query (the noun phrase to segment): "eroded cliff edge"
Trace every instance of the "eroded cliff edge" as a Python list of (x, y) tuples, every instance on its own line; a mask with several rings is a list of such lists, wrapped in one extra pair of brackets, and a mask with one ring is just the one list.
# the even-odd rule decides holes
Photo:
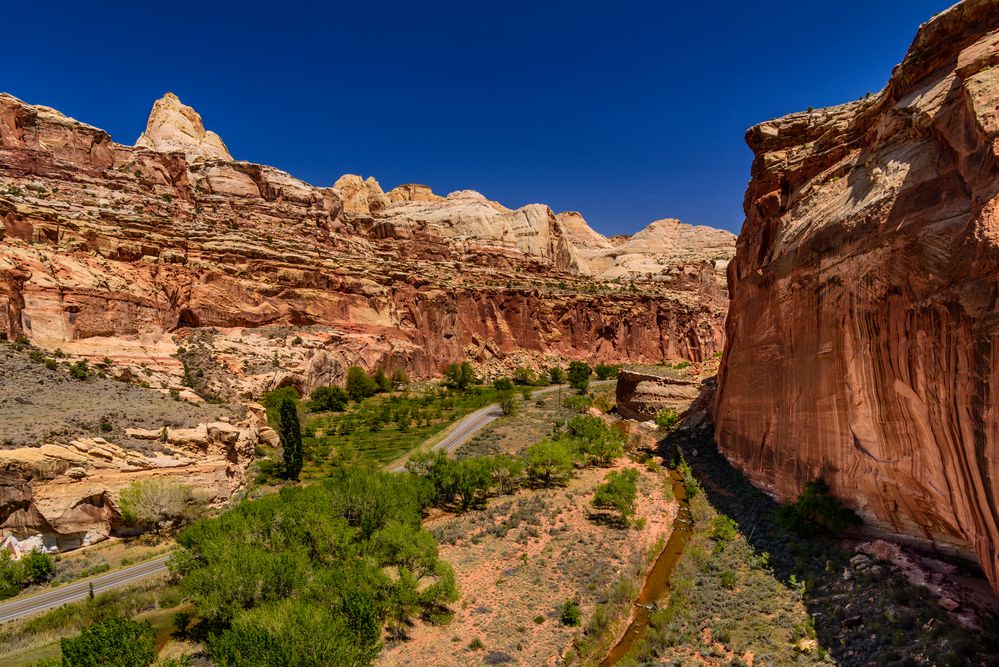
[[(199, 115), (170, 93), (155, 103), (146, 130), (134, 147), (113, 142), (107, 133), (51, 110), (0, 93), (0, 337), (26, 336), (39, 346), (97, 360), (105, 357), (158, 385), (178, 384), (184, 371), (175, 355), (192, 330), (210, 330), (208, 357), (228, 360), (215, 376), (228, 381), (207, 388), (214, 396), (249, 396), (292, 378), (303, 389), (339, 379), (347, 366), (402, 368), (417, 377), (435, 376), (445, 364), (463, 359), (512, 355), (615, 361), (708, 358), (722, 347), (726, 296), (723, 271), (734, 250), (733, 234), (661, 220), (619, 245), (591, 230), (579, 214), (558, 214), (540, 203), (511, 210), (470, 190), (439, 196), (423, 185), (402, 185), (385, 193), (375, 179), (344, 175), (330, 187), (314, 187), (272, 167), (234, 160), (218, 135), (206, 130)], [(264, 344), (245, 348), (248, 334), (263, 327), (281, 327), (263, 334)], [(307, 343), (290, 354), (282, 341), (300, 337)]]
[(780, 498), (794, 497), (808, 479), (821, 476), (874, 527), (976, 558), (995, 587), (999, 586), (999, 505), (999, 397), (992, 387), (999, 387), (999, 75), (999, 1), (969, 0), (943, 12), (921, 27), (906, 57), (881, 93), (843, 106), (795, 114), (760, 124), (746, 134), (755, 157), (745, 203), (746, 220), (728, 276), (731, 299), (726, 329), (728, 340), (719, 379), (716, 434), (721, 450), (759, 485)]

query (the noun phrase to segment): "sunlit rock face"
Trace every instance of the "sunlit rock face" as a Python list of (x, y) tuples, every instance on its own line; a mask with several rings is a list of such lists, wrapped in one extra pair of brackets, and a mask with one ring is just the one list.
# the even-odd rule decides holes
[(757, 483), (781, 499), (795, 496), (808, 478), (823, 477), (838, 496), (861, 513), (869, 526), (977, 558), (994, 586), (999, 582), (999, 504), (999, 310), (999, 32), (999, 2), (970, 0), (943, 12), (922, 27), (907, 55), (881, 93), (842, 106), (796, 114), (760, 124), (746, 134), (755, 158), (745, 202), (746, 221), (728, 274), (731, 301), (716, 411), (718, 443), (728, 457)]
[[(108, 356), (119, 373), (159, 386), (179, 385), (184, 372), (176, 351), (202, 340), (206, 389), (220, 398), (248, 397), (285, 383), (308, 391), (318, 384), (340, 381), (347, 366), (402, 368), (417, 378), (437, 376), (445, 365), (489, 350), (482, 362), (520, 360), (539, 365), (574, 359), (610, 362), (708, 358), (721, 349), (727, 295), (717, 267), (735, 252), (730, 233), (719, 233), (729, 247), (691, 254), (661, 239), (679, 237), (693, 245), (698, 233), (655, 235), (656, 261), (642, 262), (640, 247), (650, 233), (612, 242), (592, 230), (577, 213), (568, 220), (541, 203), (511, 209), (468, 189), (441, 196), (422, 185), (403, 185), (385, 192), (375, 178), (345, 175), (328, 187), (315, 187), (273, 167), (233, 160), (219, 137), (206, 129), (199, 115), (170, 93), (155, 103), (145, 131), (135, 147), (115, 143), (107, 133), (51, 110), (0, 93), (0, 338), (28, 337), (37, 346), (99, 361)], [(624, 269), (613, 259), (596, 262), (587, 254), (628, 246)]]

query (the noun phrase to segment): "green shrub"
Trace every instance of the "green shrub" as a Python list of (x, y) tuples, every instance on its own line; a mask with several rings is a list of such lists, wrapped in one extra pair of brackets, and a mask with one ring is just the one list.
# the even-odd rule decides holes
[(581, 414), (587, 412), (592, 405), (593, 401), (589, 396), (583, 395), (574, 395), (564, 398), (564, 405), (571, 410)]
[(513, 382), (508, 378), (500, 378), (493, 381), (493, 387), (498, 391), (503, 392), (507, 392), (513, 390)]
[(121, 491), (118, 502), (123, 522), (127, 525), (151, 528), (157, 532), (167, 528), (180, 526), (198, 518), (203, 512), (204, 506), (196, 496), (192, 487), (167, 478), (153, 477), (134, 481)]
[(512, 394), (507, 393), (499, 396), (499, 403), (501, 412), (504, 416), (508, 416), (512, 415), (516, 412), (517, 406), (516, 402)]
[(610, 364), (600, 363), (595, 366), (594, 371), (599, 380), (605, 380), (613, 378), (617, 376), (621, 368), (621, 364), (616, 364), (612, 365)]
[(350, 398), (347, 392), (339, 386), (321, 386), (314, 389), (310, 395), (310, 400), (305, 404), (309, 411), (314, 412), (343, 412), (347, 407)]
[(446, 387), (460, 391), (465, 391), (470, 385), (474, 384), (476, 379), (474, 370), (468, 361), (449, 365), (445, 371), (443, 383)]
[(518, 367), (513, 374), (513, 382), (518, 385), (527, 386), (537, 385), (539, 381), (538, 375), (531, 369), (524, 367)]
[(397, 390), (404, 388), (406, 385), (410, 384), (410, 379), (407, 373), (401, 369), (396, 369), (392, 371), (391, 380), (392, 387)]
[(549, 440), (544, 440), (525, 449), (523, 455), (525, 466), (525, 471), (529, 481), (538, 486), (549, 487), (563, 484), (571, 477), (573, 465), (572, 455), (566, 443)]
[(568, 384), (582, 394), (587, 391), (589, 384), (589, 380), (592, 370), (590, 366), (584, 362), (576, 361), (570, 362), (568, 373)]
[(347, 369), (346, 380), (346, 392), (352, 401), (359, 402), (377, 393), (379, 389), (375, 381), (360, 366), (353, 366)]
[(635, 512), (635, 504), (637, 493), (637, 487), (638, 471), (632, 468), (628, 468), (623, 470), (610, 472), (605, 478), (604, 482), (597, 487), (592, 501), (593, 506), (597, 508), (617, 510), (619, 522), (627, 526)]
[(335, 468), (323, 481), (306, 486), (285, 487), (280, 493), (241, 503), (218, 517), (193, 524), (177, 537), (182, 549), (174, 558), (171, 566), (185, 595), (195, 606), (198, 619), (213, 629), (206, 644), (209, 656), (216, 665), (273, 665), (368, 664), (378, 652), (384, 626), (392, 636), (400, 636), (417, 616), (432, 621), (446, 617), (448, 604), (458, 598), (452, 567), (439, 558), (436, 541), (421, 525), (422, 511), (430, 497), (425, 480), (406, 474), (400, 475), (358, 468)]
[(82, 359), (69, 366), (69, 376), (75, 379), (84, 381), (90, 379), (91, 373), (87, 360)]
[(564, 384), (566, 381), (566, 376), (565, 372), (562, 368), (556, 367), (551, 367), (548, 372), (551, 384)]
[(268, 424), (273, 428), (277, 429), (279, 423), (278, 408), (279, 404), (286, 398), (294, 401), (298, 401), (300, 397), (298, 390), (290, 386), (275, 389), (264, 393), (259, 402), (265, 407), (266, 411)]
[(727, 516), (719, 514), (712, 519), (711, 538), (719, 543), (724, 543), (735, 539), (738, 534), (736, 521)]
[(563, 625), (574, 627), (578, 627), (581, 623), (581, 610), (577, 601), (569, 599), (563, 604), (560, 611), (560, 620)]
[(676, 429), (680, 421), (680, 415), (674, 408), (664, 408), (656, 413), (654, 420), (659, 428), (668, 433)]
[(139, 622), (121, 617), (110, 617), (96, 623), (85, 629), (75, 637), (61, 639), (62, 664), (66, 667), (104, 667), (111, 665), (118, 667), (143, 667), (151, 664), (156, 660), (155, 631), (148, 622)]
[(787, 528), (804, 535), (813, 534), (819, 528), (834, 534), (841, 532), (849, 526), (861, 524), (861, 519), (853, 510), (843, 507), (837, 499), (829, 493), (830, 489), (823, 479), (817, 478), (806, 483), (803, 493), (793, 502), (780, 507), (777, 514), (779, 521)]

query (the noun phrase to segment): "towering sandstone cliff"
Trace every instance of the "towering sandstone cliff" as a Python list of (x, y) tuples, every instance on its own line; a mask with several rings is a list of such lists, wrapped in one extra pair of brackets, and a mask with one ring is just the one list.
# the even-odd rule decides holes
[[(570, 224), (540, 203), (512, 210), (469, 190), (439, 196), (423, 185), (402, 185), (385, 193), (375, 178), (341, 177), (332, 188), (314, 187), (274, 168), (233, 160), (220, 137), (205, 128), (200, 116), (170, 93), (155, 103), (146, 129), (134, 147), (115, 143), (105, 132), (48, 109), (0, 93), (0, 337), (27, 336), (37, 345), (99, 360), (107, 355), (119, 368), (149, 375), (152, 385), (178, 383), (184, 371), (176, 352), (194, 341), (214, 370), (210, 393), (223, 396), (247, 395), (291, 380), (305, 388), (338, 379), (348, 365), (402, 367), (419, 378), (438, 374), (442, 366), (470, 354), (479, 358), (516, 354), (611, 361), (707, 358), (721, 348), (726, 299), (722, 271), (734, 250), (734, 235), (681, 225), (676, 228), (687, 241), (708, 233), (711, 240), (679, 254), (673, 246), (636, 234), (623, 254), (576, 215)], [(655, 259), (635, 261), (644, 251)]]
[(860, 101), (763, 123), (749, 130), (746, 139), (756, 155), (745, 203), (746, 220), (729, 273), (731, 301), (716, 410), (718, 443), (735, 464), (781, 499), (794, 496), (808, 479), (820, 476), (872, 526), (944, 548), (953, 548), (978, 560), (995, 587), (999, 584), (999, 309), (999, 1), (967, 0), (923, 25), (906, 57), (881, 93)]

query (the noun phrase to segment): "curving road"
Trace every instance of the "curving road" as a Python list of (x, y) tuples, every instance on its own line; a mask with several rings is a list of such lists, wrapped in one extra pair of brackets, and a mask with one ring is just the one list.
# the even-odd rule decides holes
[(94, 593), (100, 593), (166, 571), (166, 563), (170, 556), (165, 555), (109, 573), (67, 584), (42, 593), (0, 604), (0, 623), (18, 619), (88, 597), (92, 583)]
[[(0, 623), (18, 619), (85, 598), (89, 595), (91, 583), (96, 594), (137, 581), (166, 571), (167, 555), (124, 568), (110, 573), (71, 583), (42, 593), (0, 604)], [(457, 422), (443, 438), (432, 446), (431, 450), (453, 451), (466, 442), (480, 430), (502, 415), (500, 405), (491, 404), (466, 416)], [(535, 390), (533, 396), (557, 391), (565, 385)], [(402, 472), (408, 457), (388, 468), (392, 472)], [(592, 383), (603, 384), (613, 380)]]

